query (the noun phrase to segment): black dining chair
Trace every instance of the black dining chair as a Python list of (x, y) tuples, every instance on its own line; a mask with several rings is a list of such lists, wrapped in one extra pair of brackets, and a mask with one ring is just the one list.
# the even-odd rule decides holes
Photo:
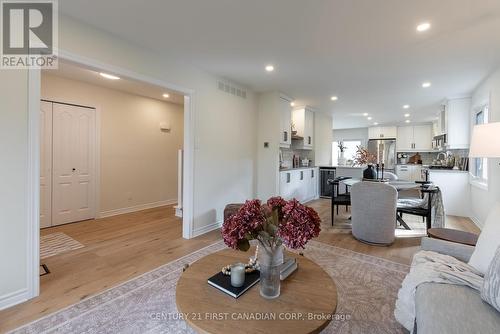
[(349, 206), (351, 206), (351, 197), (347, 185), (345, 194), (340, 194), (339, 191), (341, 181), (351, 179), (351, 177), (337, 177), (337, 178), (327, 180), (328, 184), (332, 185), (332, 193), (331, 212), (332, 226), (334, 225), (334, 221), (335, 209), (336, 207), (336, 214), (339, 215), (339, 206), (345, 206), (347, 211)]
[(411, 229), (407, 223), (403, 220), (403, 214), (408, 214), (423, 217), (425, 221), (427, 229), (431, 229), (432, 217), (432, 203), (434, 195), (439, 192), (439, 188), (428, 183), (422, 183), (420, 191), (422, 194), (422, 198), (414, 198), (398, 199), (397, 210), (397, 220), (405, 229), (409, 230)]

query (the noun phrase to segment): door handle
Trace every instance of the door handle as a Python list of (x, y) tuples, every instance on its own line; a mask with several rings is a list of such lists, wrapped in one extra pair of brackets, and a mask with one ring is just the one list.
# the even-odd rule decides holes
[(288, 132), (286, 131), (284, 131), (284, 141), (287, 142), (288, 140)]
[(290, 181), (290, 173), (287, 173), (287, 183), (290, 183), (291, 179)]
[(76, 168), (72, 168), (72, 171), (75, 172), (76, 170)]
[(309, 136), (308, 139), (308, 144), (311, 144), (311, 136)]
[(300, 180), (303, 180), (304, 178), (304, 174), (302, 170), (300, 173)]

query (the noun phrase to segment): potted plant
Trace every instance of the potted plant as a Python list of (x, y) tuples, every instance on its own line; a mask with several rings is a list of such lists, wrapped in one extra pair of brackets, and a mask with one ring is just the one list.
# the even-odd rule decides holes
[(340, 150), (340, 155), (338, 159), (338, 162), (339, 166), (345, 166), (346, 164), (346, 159), (344, 153), (347, 147), (345, 146), (344, 145), (343, 141), (340, 141), (338, 144), (339, 152)]
[(295, 199), (287, 201), (279, 197), (272, 197), (264, 205), (257, 199), (247, 201), (236, 213), (226, 219), (222, 227), (222, 236), (225, 244), (231, 248), (246, 251), (250, 248), (250, 240), (257, 240), (259, 244), (258, 259), (260, 267), (260, 294), (265, 298), (271, 299), (280, 296), (280, 266), (283, 262), (283, 246), (293, 249), (303, 248), (309, 240), (318, 236), (320, 232), (320, 219), (315, 210), (300, 203)]
[(371, 153), (365, 148), (361, 146), (357, 146), (357, 149), (355, 157), (355, 164), (361, 166), (367, 165), (367, 168), (363, 172), (363, 179), (377, 179), (377, 174), (374, 168), (373, 169), (373, 164), (377, 162), (377, 158), (375, 154)]

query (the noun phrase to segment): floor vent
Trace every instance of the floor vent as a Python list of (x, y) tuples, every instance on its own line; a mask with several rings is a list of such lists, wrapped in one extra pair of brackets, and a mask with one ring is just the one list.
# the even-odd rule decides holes
[(218, 89), (229, 94), (245, 99), (247, 98), (247, 93), (245, 89), (240, 88), (233, 84), (226, 81), (223, 81), (219, 80), (218, 83)]

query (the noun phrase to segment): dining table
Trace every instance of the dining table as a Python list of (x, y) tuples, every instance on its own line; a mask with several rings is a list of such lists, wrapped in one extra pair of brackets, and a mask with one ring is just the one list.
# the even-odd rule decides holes
[[(361, 182), (381, 182), (395, 187), (398, 192), (408, 190), (418, 190), (423, 194), (428, 194), (427, 201), (423, 202), (426, 208), (418, 207), (413, 208), (409, 207), (399, 209), (399, 205), (398, 203), (398, 211), (401, 214), (397, 215), (397, 220), (404, 228), (409, 230), (410, 228), (407, 223), (403, 220), (402, 213), (417, 214), (426, 218), (427, 228), (430, 229), (431, 227), (432, 218), (439, 216), (439, 220), (441, 221), (437, 227), (444, 225), (444, 209), (442, 206), (442, 201), (441, 194), (438, 187), (431, 182), (419, 181), (391, 180), (386, 179), (370, 180), (355, 178), (349, 178), (338, 181), (343, 184), (348, 188), (352, 187), (355, 184)], [(434, 202), (433, 200), (435, 195), (437, 195), (439, 199), (438, 204), (440, 206), (440, 210), (432, 210)], [(432, 211), (434, 211), (434, 215), (433, 217)]]
[(350, 187), (355, 184), (363, 181), (374, 182), (381, 182), (394, 186), (398, 191), (405, 190), (416, 189), (420, 189), (424, 183), (420, 182), (411, 181), (397, 180), (370, 180), (370, 181), (357, 178), (349, 178), (351, 179), (347, 179), (340, 181), (342, 183), (348, 187)]

